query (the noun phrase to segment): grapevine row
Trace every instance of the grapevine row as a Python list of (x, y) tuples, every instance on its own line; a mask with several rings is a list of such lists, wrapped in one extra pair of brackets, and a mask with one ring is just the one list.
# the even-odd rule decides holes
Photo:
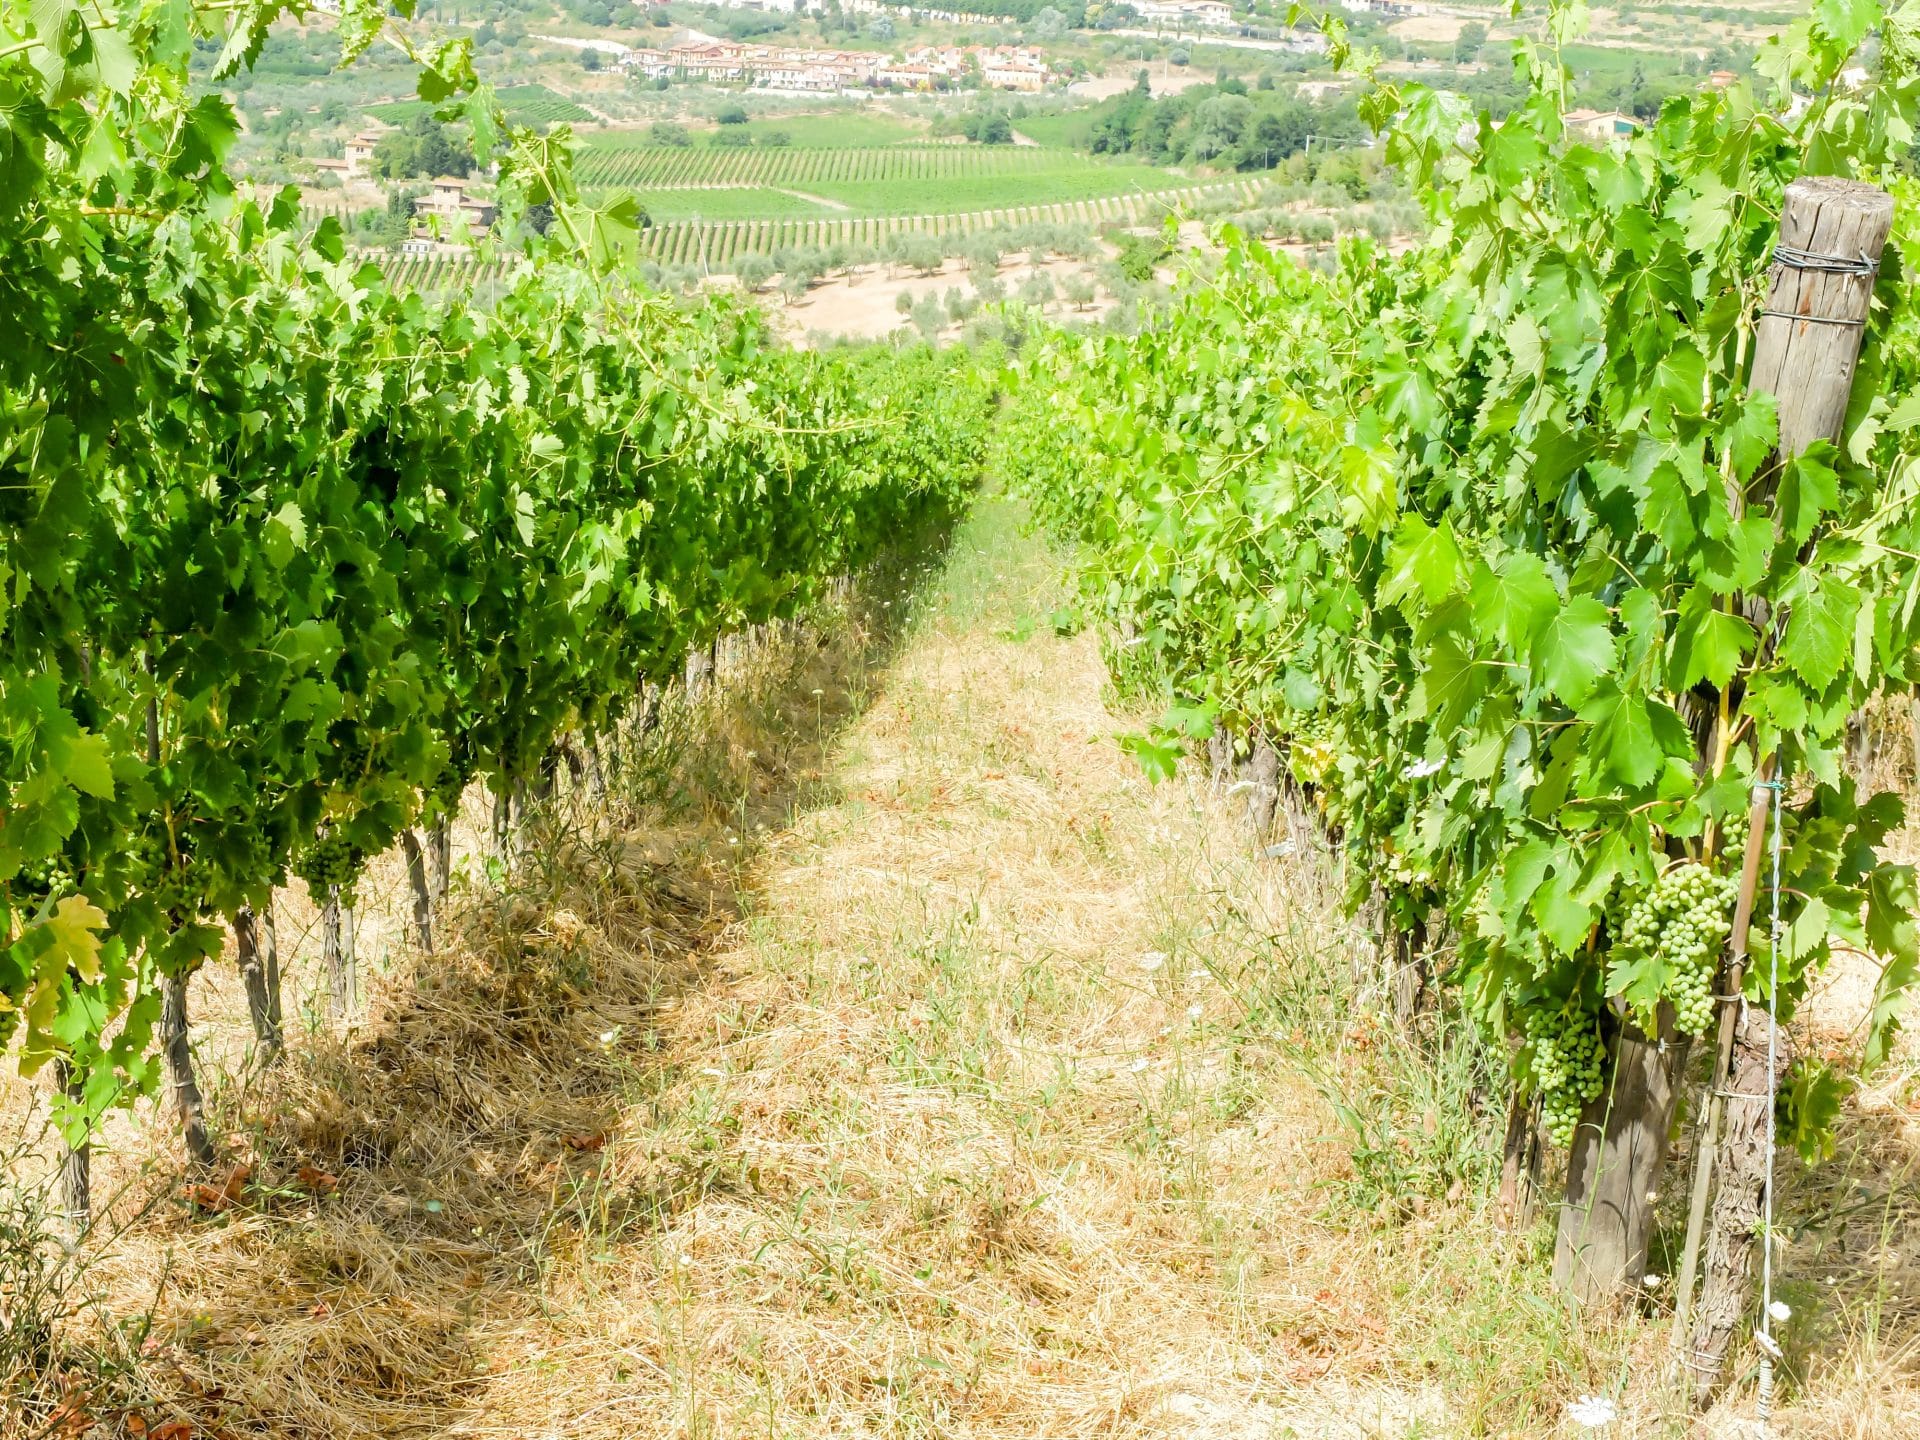
[[(1836, 949), (1870, 954), (1882, 968), (1864, 1058), (1882, 1056), (1916, 975), (1915, 877), (1878, 853), (1901, 814), (1896, 796), (1860, 794), (1841, 766), (1847, 717), (1875, 695), (1920, 681), (1920, 430), (1905, 395), (1920, 373), (1920, 310), (1907, 277), (1920, 250), (1909, 186), (1891, 175), (1915, 115), (1912, 21), (1870, 5), (1800, 23), (1761, 55), (1773, 94), (1736, 87), (1670, 99), (1656, 123), (1620, 145), (1584, 143), (1563, 123), (1564, 74), (1549, 48), (1516, 47), (1532, 96), (1500, 125), (1445, 92), (1377, 84), (1367, 103), (1409, 185), (1428, 196), (1433, 237), (1398, 258), (1350, 241), (1328, 276), (1236, 240), (1219, 272), (1189, 286), (1162, 321), (1131, 337), (1057, 338), (1023, 357), (1020, 401), (1004, 432), (1005, 460), (1043, 521), (1081, 546), (1089, 600), (1132, 643), (1115, 653), (1127, 675), (1165, 688), (1165, 721), (1130, 743), (1151, 772), (1164, 773), (1191, 740), (1223, 728), (1242, 748), (1272, 746), (1345, 867), (1355, 905), (1370, 897), (1400, 933), (1443, 935), (1444, 978), (1522, 1088), (1542, 1098), (1553, 1139), (1599, 1150), (1613, 1058), (1636, 1034), (1664, 1039), (1662, 1063), (1674, 1067), (1714, 1016), (1755, 784), (1785, 775), (1782, 953), (1756, 928), (1744, 993), (1789, 1020)], [(1894, 184), (1901, 198), (1844, 434), (1788, 456), (1776, 451), (1777, 399), (1747, 381), (1787, 184), (1807, 172)], [(1836, 1093), (1821, 1056), (1800, 1055), (1788, 1096)], [(1816, 1155), (1830, 1113), (1793, 1111), (1785, 1132)], [(1836, 81), (1877, 29), (1874, 80), (1854, 89)], [(1576, 11), (1555, 6), (1549, 33), (1572, 35)]]
[[(346, 254), (337, 223), (304, 238), (292, 191), (264, 207), (241, 195), (219, 159), (235, 130), (224, 101), (191, 97), (179, 47), (159, 46), (173, 8), (131, 6), (118, 22), (118, 44), (142, 61), (126, 84), (94, 67), (91, 32), (74, 26), (1, 48), (0, 103), (26, 137), (0, 156), (0, 278), (21, 327), (0, 363), (0, 453), (8, 472), (0, 529), (7, 602), (0, 616), (0, 858), (6, 948), (0, 951), (0, 1035), (30, 1072), (55, 1060), (68, 1076), (69, 1131), (153, 1081), (162, 1011), (174, 1065), (183, 1064), (185, 977), (222, 950), (223, 929), (297, 872), (317, 886), (349, 885), (359, 865), (482, 779), (503, 793), (538, 776), (562, 736), (604, 731), (636, 696), (722, 632), (801, 612), (832, 580), (959, 504), (975, 475), (988, 394), (970, 364), (917, 349), (799, 353), (770, 348), (758, 313), (722, 302), (689, 312), (579, 264), (622, 217), (580, 203), (550, 145), (529, 131), (512, 134), (502, 172), (556, 209), (552, 245), (476, 296), (470, 286), (423, 297)], [(435, 97), (472, 80), (461, 45), (422, 57)], [(387, 23), (383, 6), (359, 3), (353, 21), (368, 38)], [(125, 138), (123, 161), (91, 143), (102, 126)]]
[(578, 180), (584, 186), (621, 186), (646, 189), (700, 186), (804, 186), (810, 183), (923, 180), (1026, 175), (1051, 171), (1096, 169), (1101, 162), (1079, 153), (1038, 147), (980, 147), (963, 145), (811, 148), (787, 147), (728, 148), (612, 145), (597, 141), (580, 156)]
[(1250, 199), (1258, 189), (1258, 182), (1234, 182), (1096, 199), (957, 213), (910, 216), (733, 221), (672, 221), (653, 224), (641, 237), (640, 254), (665, 263), (692, 263), (722, 269), (745, 254), (771, 255), (782, 249), (841, 245), (877, 247), (893, 235), (963, 236), (1000, 227), (1034, 224), (1132, 225), (1153, 220), (1173, 209), (1227, 197)]

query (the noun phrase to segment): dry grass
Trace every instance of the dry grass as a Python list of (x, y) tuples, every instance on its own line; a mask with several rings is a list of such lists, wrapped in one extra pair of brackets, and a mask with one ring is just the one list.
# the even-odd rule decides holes
[[(1657, 1318), (1580, 1322), (1552, 1299), (1544, 1259), (1550, 1222), (1508, 1242), (1488, 1222), (1497, 1117), (1475, 1043), (1438, 1018), (1415, 1046), (1374, 1022), (1320, 865), (1262, 865), (1197, 789), (1146, 786), (1110, 741), (1128, 707), (1106, 695), (1097, 640), (1053, 633), (1060, 570), (991, 499), (962, 533), (945, 569), (740, 659), (722, 699), (673, 715), (607, 805), (553, 818), (502, 895), (475, 883), (439, 958), (379, 941), (366, 1021), (345, 1037), (314, 1020), (270, 1079), (247, 1079), (239, 997), (223, 984), (198, 990), (216, 1122), (256, 1173), (240, 1207), (197, 1217), (178, 1198), (172, 1138), (149, 1116), (115, 1125), (108, 1169), (128, 1231), (90, 1261), (116, 1315), (153, 1314), (152, 1337), (86, 1404), (102, 1437), (179, 1420), (176, 1436), (809, 1437), (1387, 1437), (1557, 1434), (1574, 1395), (1618, 1394), (1622, 1436), (1679, 1433), (1660, 1416), (1665, 1333)], [(1909, 1368), (1917, 1318), (1902, 1289), (1920, 1218), (1907, 1113), (1893, 1089), (1849, 1119), (1846, 1162), (1794, 1191), (1795, 1394), (1783, 1434), (1870, 1437), (1920, 1434)], [(30, 1435), (53, 1402), (42, 1393), (0, 1430)], [(331, 1195), (298, 1178), (301, 1165), (339, 1178)], [(367, 908), (397, 912), (386, 876)]]

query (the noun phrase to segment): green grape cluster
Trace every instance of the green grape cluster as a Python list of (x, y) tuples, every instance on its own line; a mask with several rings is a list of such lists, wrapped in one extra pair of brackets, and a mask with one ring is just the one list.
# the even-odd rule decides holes
[(1704, 1034), (1714, 1018), (1713, 981), (1720, 949), (1730, 930), (1729, 910), (1737, 889), (1737, 880), (1718, 876), (1700, 864), (1690, 863), (1674, 867), (1660, 876), (1651, 891), (1631, 909), (1619, 936), (1623, 943), (1666, 958), (1671, 975), (1664, 992), (1675, 1008), (1677, 1029), (1695, 1035)]
[(363, 858), (339, 833), (329, 833), (319, 837), (303, 856), (298, 871), (316, 894), (322, 895), (333, 886), (349, 887), (358, 874)]
[(1604, 1051), (1594, 1014), (1568, 1005), (1556, 1011), (1535, 1010), (1527, 1016), (1526, 1031), (1530, 1047), (1529, 1076), (1542, 1099), (1542, 1119), (1555, 1145), (1570, 1146), (1582, 1107), (1602, 1092)]

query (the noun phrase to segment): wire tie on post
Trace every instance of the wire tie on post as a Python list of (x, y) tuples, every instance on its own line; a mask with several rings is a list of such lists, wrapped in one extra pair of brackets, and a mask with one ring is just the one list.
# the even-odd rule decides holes
[(1877, 275), (1880, 265), (1863, 250), (1852, 257), (1820, 253), (1783, 243), (1776, 246), (1772, 263), (1794, 271), (1867, 276)]
[(1768, 316), (1800, 322), (1822, 323), (1852, 328), (1865, 326), (1866, 318), (1828, 316), (1809, 314), (1767, 308), (1757, 312), (1762, 316)]

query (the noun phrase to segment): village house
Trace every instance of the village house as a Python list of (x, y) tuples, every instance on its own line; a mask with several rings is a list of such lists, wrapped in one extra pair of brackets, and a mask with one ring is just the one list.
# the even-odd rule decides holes
[(668, 52), (657, 48), (638, 47), (625, 50), (616, 61), (617, 67), (624, 70), (636, 71), (649, 79), (672, 75), (674, 65)]
[(1610, 140), (1632, 136), (1640, 127), (1640, 122), (1631, 116), (1617, 111), (1598, 111), (1582, 108), (1567, 111), (1563, 118), (1568, 132), (1586, 139)]
[(344, 153), (345, 176), (350, 179), (365, 178), (372, 173), (375, 150), (381, 138), (381, 131), (365, 130), (356, 134), (346, 142)]
[(468, 181), (459, 178), (441, 177), (433, 180), (430, 193), (414, 200), (414, 218), (419, 229), (426, 230), (436, 220), (442, 238), (454, 236), (463, 228), (472, 235), (481, 234), (492, 228), (497, 212), (493, 202), (467, 194)]
[(1226, 0), (1129, 0), (1142, 20), (1159, 24), (1207, 26), (1213, 28), (1231, 28), (1233, 24), (1231, 7)]
[(883, 64), (877, 72), (876, 77), (882, 84), (910, 90), (930, 90), (934, 88), (936, 71), (927, 64), (908, 61), (895, 63)]
[(1024, 59), (989, 58), (983, 62), (982, 79), (991, 88), (1016, 91), (1035, 92), (1044, 89), (1049, 77), (1049, 72), (1045, 65)]

